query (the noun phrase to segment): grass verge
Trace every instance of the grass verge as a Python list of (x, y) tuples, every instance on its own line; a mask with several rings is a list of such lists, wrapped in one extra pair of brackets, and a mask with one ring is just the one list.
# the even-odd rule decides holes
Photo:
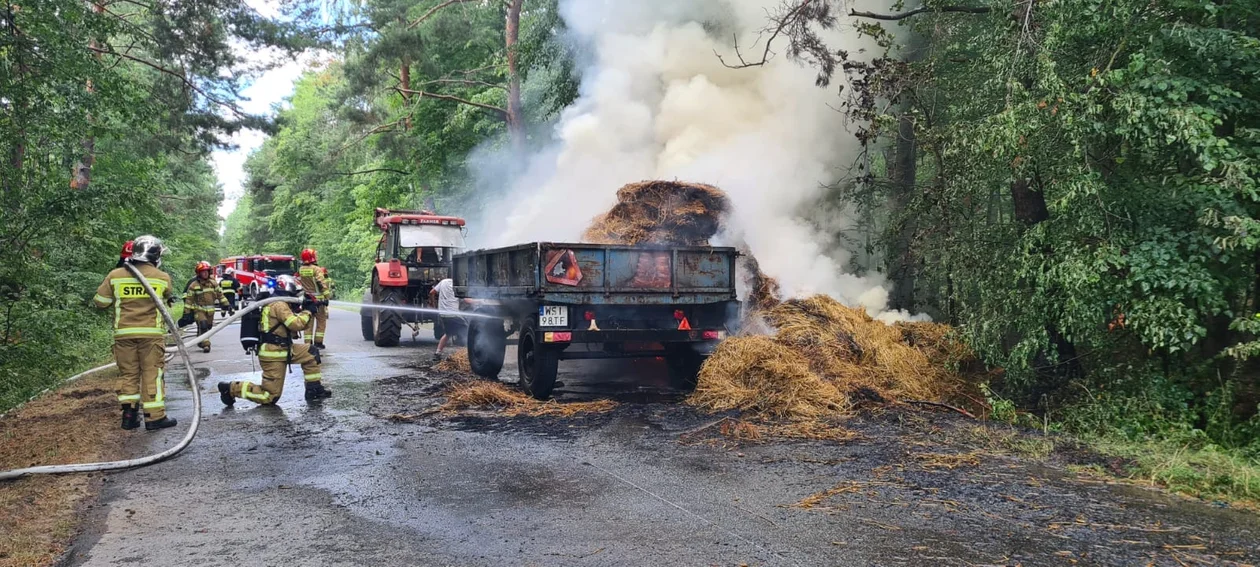
[[(118, 457), (127, 433), (118, 427), (118, 410), (114, 392), (112, 373), (106, 372), (77, 382), (33, 401), (0, 420), (0, 469), (6, 470), (37, 465), (89, 462)], [(0, 567), (41, 567), (53, 564), (65, 551), (68, 544), (78, 531), (84, 510), (100, 493), (101, 474), (73, 474), (69, 475), (40, 475), (0, 484), (0, 556)]]

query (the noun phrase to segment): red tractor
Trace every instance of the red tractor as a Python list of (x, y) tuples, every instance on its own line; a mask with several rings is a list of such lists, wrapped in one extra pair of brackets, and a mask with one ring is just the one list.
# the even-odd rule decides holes
[(442, 280), (451, 277), (452, 256), (464, 247), (464, 218), (440, 216), (431, 211), (390, 210), (378, 208), (375, 213), (375, 224), (383, 233), (377, 247), (376, 262), (370, 278), (370, 287), (363, 300), (368, 307), (360, 308), (363, 338), (383, 347), (399, 345), (402, 327), (410, 326), (413, 336), (419, 335), (421, 323), (434, 323), (434, 338), (440, 338), (444, 332), (438, 314), (389, 307), (425, 307), (431, 290)]

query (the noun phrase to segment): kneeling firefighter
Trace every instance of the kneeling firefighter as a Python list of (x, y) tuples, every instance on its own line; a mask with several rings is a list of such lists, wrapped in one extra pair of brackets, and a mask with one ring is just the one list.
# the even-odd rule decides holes
[[(114, 318), (114, 341), (113, 352), (119, 373), (117, 395), (122, 408), (122, 430), (138, 429), (142, 412), (147, 431), (176, 426), (176, 420), (165, 415), (164, 371), (165, 339), (165, 326), (159, 311), (139, 280), (126, 267), (118, 267), (109, 273), (96, 291), (94, 305), (102, 309), (112, 307)], [(143, 235), (128, 243), (133, 249), (127, 261), (135, 265), (151, 286), (172, 308), (173, 316), (178, 318), (184, 309), (174, 293), (170, 276), (158, 268), (165, 249), (160, 240), (150, 235)]]
[(260, 290), (260, 300), (274, 294), (305, 298), (295, 314), (287, 302), (273, 303), (260, 310), (251, 312), (244, 316), (241, 323), (241, 342), (247, 353), (257, 352), (262, 370), (261, 385), (240, 381), (218, 383), (221, 400), (225, 405), (233, 405), (236, 397), (264, 405), (275, 404), (282, 395), (287, 368), (292, 364), (300, 364), (305, 378), (305, 401), (314, 402), (332, 397), (332, 391), (322, 385), (320, 352), (314, 345), (295, 342), (310, 322), (318, 306), (318, 300), (306, 293), (293, 276), (283, 275), (276, 278), (274, 291)]
[[(213, 327), (216, 310), (221, 307), (226, 308), (227, 301), (218, 284), (213, 278), (213, 268), (207, 261), (200, 261), (195, 267), (196, 279), (189, 284), (185, 296), (185, 303), (191, 309), (195, 310), (195, 317), (198, 335), (203, 335)], [(210, 352), (211, 344), (209, 340), (204, 340), (197, 344), (206, 353)]]

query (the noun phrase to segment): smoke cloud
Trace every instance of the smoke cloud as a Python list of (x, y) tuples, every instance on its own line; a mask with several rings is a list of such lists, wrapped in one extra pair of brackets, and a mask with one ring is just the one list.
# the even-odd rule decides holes
[[(716, 54), (733, 59), (732, 37), (737, 37), (746, 58), (762, 56), (758, 32), (767, 26), (767, 12), (777, 9), (781, 0), (561, 0), (562, 15), (578, 43), (589, 48), (589, 65), (585, 68), (579, 99), (563, 112), (554, 130), (556, 144), (532, 157), (526, 171), (490, 218), (506, 219), (506, 226), (485, 244), (504, 245), (536, 240), (576, 240), (592, 218), (615, 204), (615, 191), (626, 183), (649, 179), (674, 179), (712, 184), (728, 192), (734, 208), (723, 244), (745, 243), (764, 271), (779, 280), (785, 293), (797, 297), (821, 292), (889, 319), (898, 315), (886, 312), (887, 294), (879, 279), (843, 273), (850, 254), (830, 244), (835, 240), (806, 220), (817, 210), (825, 186), (844, 175), (859, 150), (836, 106), (836, 90), (814, 87), (815, 70), (790, 61), (780, 53), (763, 66), (736, 70), (725, 67)], [(831, 47), (857, 52), (865, 46), (852, 32), (828, 37)], [(831, 218), (830, 229), (848, 221)]]

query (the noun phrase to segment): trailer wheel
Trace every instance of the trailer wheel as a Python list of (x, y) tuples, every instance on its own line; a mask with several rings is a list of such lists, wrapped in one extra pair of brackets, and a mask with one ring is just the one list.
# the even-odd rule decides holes
[(361, 329), (363, 340), (368, 341), (374, 340), (375, 334), (375, 324), (373, 318), (373, 313), (374, 309), (370, 307), (372, 303), (372, 298), (370, 292), (366, 292), (363, 297), (362, 304), (360, 308)]
[(379, 347), (391, 347), (398, 346), (404, 321), (400, 312), (395, 310), (385, 308), (385, 306), (399, 306), (402, 302), (402, 290), (391, 288), (381, 289), (380, 299), (377, 303), (380, 307), (373, 309), (374, 329), (374, 344)]
[(469, 325), (467, 341), (470, 365), (474, 374), (487, 379), (497, 379), (504, 362), (506, 350), (506, 335), (503, 331), (502, 321), (495, 319), (487, 319), (473, 318)]
[(542, 333), (538, 330), (537, 323), (531, 319), (523, 324), (518, 341), (518, 362), (520, 385), (526, 393), (539, 400), (547, 400), (555, 386), (558, 370), (559, 353), (544, 346), (542, 342)]
[(669, 352), (666, 357), (670, 385), (674, 390), (693, 391), (697, 385), (698, 375), (706, 357), (697, 352), (687, 345), (666, 348)]

